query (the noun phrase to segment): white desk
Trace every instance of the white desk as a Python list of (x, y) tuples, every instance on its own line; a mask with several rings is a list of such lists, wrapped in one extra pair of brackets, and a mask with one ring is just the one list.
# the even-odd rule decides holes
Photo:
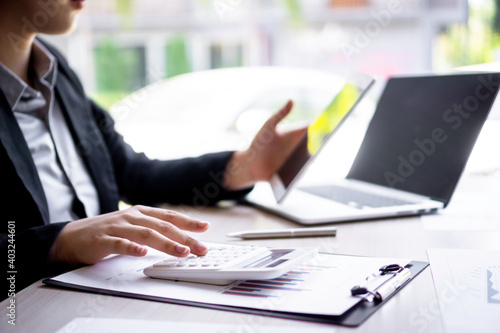
[[(275, 318), (162, 303), (137, 300), (50, 288), (38, 282), (16, 294), (17, 314), (15, 327), (8, 325), (6, 315), (0, 317), (0, 332), (54, 332), (75, 317), (88, 317), (127, 318), (204, 323), (223, 323), (233, 325), (242, 332), (252, 332), (249, 328), (257, 329), (265, 325), (303, 327), (306, 332), (314, 332), (314, 327), (325, 327), (325, 324)], [(493, 223), (487, 228), (481, 225), (477, 231), (472, 227), (467, 230), (449, 230), (449, 225), (435, 231), (424, 227), (425, 218), (416, 217), (338, 224), (338, 237), (263, 240), (251, 242), (272, 246), (318, 246), (321, 251), (358, 255), (408, 258), (427, 261), (426, 248), (467, 248), (500, 250), (500, 213), (496, 213), (496, 227)], [(439, 315), (435, 310), (436, 298), (431, 272), (429, 267), (357, 329), (330, 325), (332, 332), (356, 331), (360, 332), (443, 332)], [(225, 235), (229, 232), (246, 229), (296, 227), (293, 223), (256, 210), (250, 207), (238, 206), (234, 207), (197, 209), (188, 207), (179, 209), (191, 215), (211, 221), (211, 228), (204, 234), (198, 235), (201, 240), (224, 242), (230, 241)], [(496, 196), (496, 202), (500, 202), (500, 177), (490, 177), (482, 195), (476, 195), (477, 200), (489, 192)], [(464, 179), (456, 194), (457, 201), (467, 196), (467, 188), (474, 188), (476, 183), (486, 179), (469, 177)], [(0, 306), (5, 311), (7, 304), (5, 300)], [(471, 226), (477, 221), (470, 219)], [(475, 204), (471, 202), (471, 213)]]

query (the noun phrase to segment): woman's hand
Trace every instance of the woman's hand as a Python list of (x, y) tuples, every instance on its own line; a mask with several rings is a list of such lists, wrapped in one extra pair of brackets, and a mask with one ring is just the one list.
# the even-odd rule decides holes
[(49, 255), (49, 262), (54, 263), (64, 262), (74, 265), (93, 264), (110, 254), (122, 254), (134, 256), (144, 256), (147, 252), (146, 245), (173, 256), (184, 257), (191, 253), (198, 255), (204, 255), (207, 251), (207, 247), (198, 241), (192, 238), (182, 231), (203, 232), (207, 230), (209, 226), (208, 222), (203, 222), (170, 210), (141, 206), (135, 206), (128, 209), (68, 223), (62, 230), (53, 245)]
[(248, 150), (235, 152), (226, 169), (225, 185), (228, 190), (235, 190), (250, 186), (254, 184), (258, 181), (267, 181), (281, 166), (296, 147), (301, 139), (307, 131), (307, 127), (281, 132), (277, 131), (277, 126), (279, 122), (289, 114), (293, 106), (293, 102), (289, 100), (284, 107), (266, 121), (253, 140)]

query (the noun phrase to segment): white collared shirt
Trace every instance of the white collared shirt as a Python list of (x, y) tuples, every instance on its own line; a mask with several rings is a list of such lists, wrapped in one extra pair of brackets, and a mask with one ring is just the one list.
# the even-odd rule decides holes
[[(72, 210), (72, 204), (76, 194), (78, 198), (83, 204), (88, 217), (99, 215), (100, 210), (97, 192), (82, 158), (78, 153), (60, 106), (54, 94), (54, 88), (57, 77), (57, 61), (44, 46), (35, 40), (32, 51), (30, 65), (33, 84), (36, 89), (32, 88), (0, 62), (0, 89), (5, 95), (19, 125), (26, 141), (39, 175), (47, 201), (51, 223), (75, 220), (77, 217)], [(58, 153), (62, 166), (57, 162)]]

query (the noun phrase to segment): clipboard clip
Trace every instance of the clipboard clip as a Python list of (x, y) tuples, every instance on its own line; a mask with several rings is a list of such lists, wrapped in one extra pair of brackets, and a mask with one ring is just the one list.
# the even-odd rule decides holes
[[(351, 290), (351, 296), (361, 296), (368, 301), (382, 301), (392, 294), (400, 287), (411, 277), (411, 273), (409, 269), (397, 264), (389, 264), (381, 267), (377, 273), (373, 273), (366, 278), (366, 282), (362, 285), (354, 286)], [(380, 285), (378, 285), (374, 290), (366, 286), (375, 279), (389, 274), (393, 275)]]

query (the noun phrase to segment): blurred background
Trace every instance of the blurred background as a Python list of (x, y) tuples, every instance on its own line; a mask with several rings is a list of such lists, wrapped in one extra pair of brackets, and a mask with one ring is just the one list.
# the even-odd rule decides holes
[(68, 36), (51, 38), (68, 56), (72, 66), (80, 76), (88, 92), (105, 106), (109, 106), (129, 93), (159, 80), (188, 72), (235, 66), (295, 66), (335, 71), (339, 67), (349, 66), (369, 74), (385, 77), (395, 74), (444, 71), (460, 66), (484, 63), (500, 60), (500, 19), (498, 13), (500, 0), (183, 0), (87, 0), (76, 32)]
[[(248, 144), (251, 134), (266, 118), (289, 98), (295, 99), (297, 114), (315, 114), (331, 101), (336, 86), (334, 76), (348, 69), (376, 76), (380, 85), (391, 75), (448, 72), (460, 67), (475, 65), (480, 69), (500, 70), (500, 9), (500, 0), (87, 0), (76, 31), (68, 36), (48, 36), (67, 56), (90, 96), (105, 108), (111, 108), (119, 129), (136, 150), (144, 151), (152, 157), (172, 157), (222, 149), (235, 149)], [(361, 133), (371, 114), (357, 111), (353, 118), (359, 121), (353, 126), (345, 125), (351, 134), (349, 142), (360, 142), (362, 134), (352, 134), (356, 128)], [(260, 73), (244, 69), (271, 66), (277, 70)], [(500, 156), (492, 163), (488, 162), (486, 168), (500, 168)], [(231, 129), (236, 129), (240, 137), (226, 140)], [(372, 109), (379, 89), (375, 89), (373, 99), (366, 102)], [(177, 149), (166, 149), (164, 143), (173, 141)], [(217, 75), (206, 76), (206, 71), (218, 68)], [(498, 125), (490, 132), (498, 133)], [(199, 144), (200, 137), (204, 138), (203, 146)], [(225, 140), (219, 135), (225, 131)], [(288, 68), (284, 73), (278, 68)], [(352, 146), (348, 152), (357, 151)], [(491, 142), (489, 137), (482, 141)]]

